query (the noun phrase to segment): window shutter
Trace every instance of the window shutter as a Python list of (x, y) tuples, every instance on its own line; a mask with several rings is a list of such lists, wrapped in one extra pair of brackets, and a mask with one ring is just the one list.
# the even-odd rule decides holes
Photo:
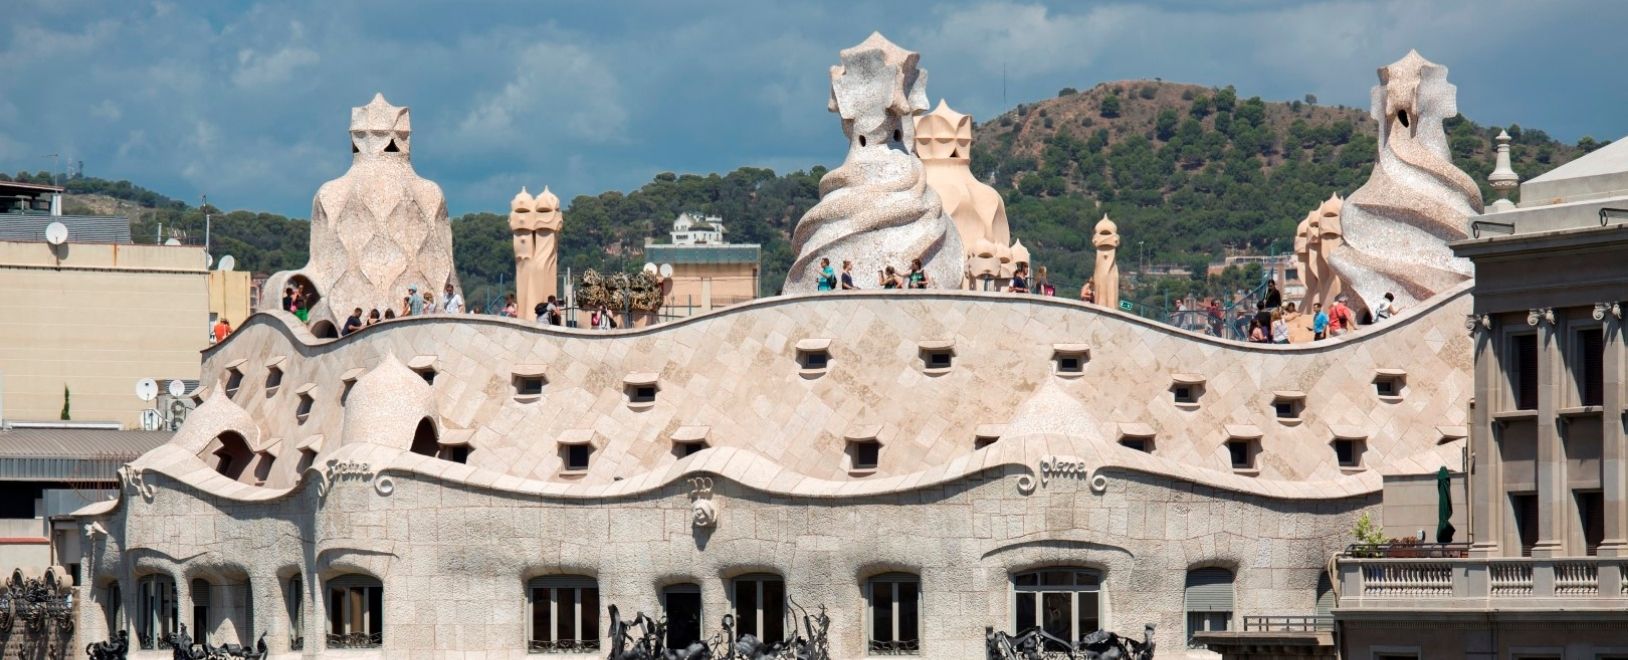
[(210, 592), (212, 587), (208, 582), (201, 580), (193, 580), (189, 586), (192, 602), (195, 607), (208, 607), (210, 604)]
[(1317, 590), (1317, 596), (1315, 608), (1315, 613), (1320, 616), (1327, 616), (1331, 615), (1334, 604), (1334, 593), (1329, 575), (1326, 571), (1319, 575)]
[(1233, 612), (1233, 575), (1229, 570), (1218, 568), (1203, 568), (1189, 571), (1186, 580), (1186, 612)]

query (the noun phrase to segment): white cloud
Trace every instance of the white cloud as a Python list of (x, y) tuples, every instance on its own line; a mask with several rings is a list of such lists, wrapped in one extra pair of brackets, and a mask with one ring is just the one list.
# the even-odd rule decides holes
[(318, 53), (308, 48), (296, 46), (286, 46), (266, 55), (248, 47), (237, 52), (238, 67), (232, 76), (233, 83), (240, 88), (268, 88), (290, 81), (297, 69), (318, 64), (321, 59)]
[(591, 143), (624, 143), (628, 111), (622, 106), (619, 81), (610, 69), (586, 50), (568, 43), (538, 43), (526, 47), (515, 57), (515, 74), (499, 91), (485, 95), (458, 126), (458, 133), (464, 140), (476, 145), (525, 144), (565, 135)]
[(90, 115), (112, 121), (118, 121), (122, 116), (122, 111), (119, 105), (109, 99), (105, 99), (90, 108)]

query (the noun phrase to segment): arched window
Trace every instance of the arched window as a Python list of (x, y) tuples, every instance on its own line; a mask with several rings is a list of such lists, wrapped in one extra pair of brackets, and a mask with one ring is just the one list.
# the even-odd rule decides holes
[(410, 450), (414, 453), (426, 456), (436, 457), (440, 451), (438, 436), (434, 423), (430, 418), (426, 417), (420, 421), (415, 431)]
[(232, 480), (239, 480), (242, 475), (252, 461), (254, 455), (243, 436), (235, 432), (227, 431), (218, 435), (212, 444), (216, 447), (212, 454), (214, 461), (214, 468), (216, 472)]
[(375, 577), (359, 574), (346, 574), (326, 580), (328, 621), (327, 646), (334, 649), (353, 648), (374, 648), (382, 646), (383, 634), (383, 595), (382, 583)]
[(599, 597), (596, 579), (586, 576), (553, 575), (534, 578), (527, 582), (531, 627), (528, 651), (541, 653), (574, 653), (599, 650)]
[(291, 651), (298, 651), (303, 650), (304, 641), (303, 618), (303, 582), (302, 575), (296, 574), (288, 579), (285, 589), (285, 601), (289, 623), (289, 642)]
[[(1100, 628), (1101, 574), (1095, 570), (1075, 568), (1049, 568), (1013, 575), (1014, 601), (1014, 633), (1019, 633), (1039, 626), (1047, 633), (1058, 639), (1073, 643)], [(1048, 642), (1047, 650), (1069, 650), (1052, 642)]]
[(1194, 648), (1193, 634), (1200, 632), (1228, 630), (1233, 612), (1233, 590), (1234, 576), (1231, 571), (1223, 568), (1208, 567), (1189, 570), (1186, 579), (1185, 596), (1187, 619), (1187, 637), (1189, 648)]
[(178, 617), (175, 582), (169, 576), (154, 574), (140, 577), (138, 581), (138, 593), (136, 629), (137, 640), (141, 648), (148, 650), (169, 648), (168, 637), (178, 629)]
[(784, 628), (786, 613), (784, 578), (773, 574), (750, 574), (733, 579), (732, 592), (737, 635), (752, 634), (766, 643), (785, 642)]
[(682, 649), (696, 642), (702, 641), (703, 621), (703, 610), (700, 586), (692, 583), (667, 586), (663, 591), (663, 604), (667, 621), (667, 636), (666, 643), (669, 648)]
[(870, 613), (870, 632), (868, 648), (872, 653), (893, 654), (914, 654), (920, 651), (920, 606), (921, 596), (919, 576), (907, 573), (888, 573), (874, 577), (868, 581), (866, 592)]

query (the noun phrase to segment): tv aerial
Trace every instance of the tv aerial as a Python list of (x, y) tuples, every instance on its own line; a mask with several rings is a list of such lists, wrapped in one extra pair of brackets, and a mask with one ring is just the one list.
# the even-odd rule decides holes
[(53, 221), (45, 228), (45, 237), (48, 243), (54, 246), (59, 246), (65, 244), (69, 237), (69, 232), (67, 227), (63, 223)]
[(184, 396), (186, 391), (185, 384), (179, 379), (171, 379), (168, 384), (167, 389), (168, 394), (172, 397), (179, 398)]
[(158, 386), (155, 380), (151, 378), (143, 378), (136, 383), (135, 392), (137, 397), (143, 401), (148, 402), (155, 400), (158, 394)]

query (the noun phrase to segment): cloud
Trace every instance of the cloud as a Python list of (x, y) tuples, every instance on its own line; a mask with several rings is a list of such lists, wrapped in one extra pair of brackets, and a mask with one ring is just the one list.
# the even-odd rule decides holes
[(240, 49), (237, 54), (238, 68), (232, 77), (233, 83), (240, 88), (262, 88), (274, 86), (289, 81), (298, 68), (316, 65), (322, 60), (315, 51), (302, 47), (285, 47), (268, 54), (263, 54), (252, 49)]
[(119, 105), (108, 99), (105, 99), (90, 108), (90, 115), (112, 121), (118, 121), (122, 116), (122, 112)]
[(513, 76), (497, 92), (485, 94), (459, 125), (458, 132), (462, 138), (476, 144), (522, 143), (568, 133), (587, 142), (610, 143), (624, 142), (628, 112), (620, 103), (621, 92), (616, 75), (587, 50), (571, 44), (546, 42), (525, 46), (515, 57)]

